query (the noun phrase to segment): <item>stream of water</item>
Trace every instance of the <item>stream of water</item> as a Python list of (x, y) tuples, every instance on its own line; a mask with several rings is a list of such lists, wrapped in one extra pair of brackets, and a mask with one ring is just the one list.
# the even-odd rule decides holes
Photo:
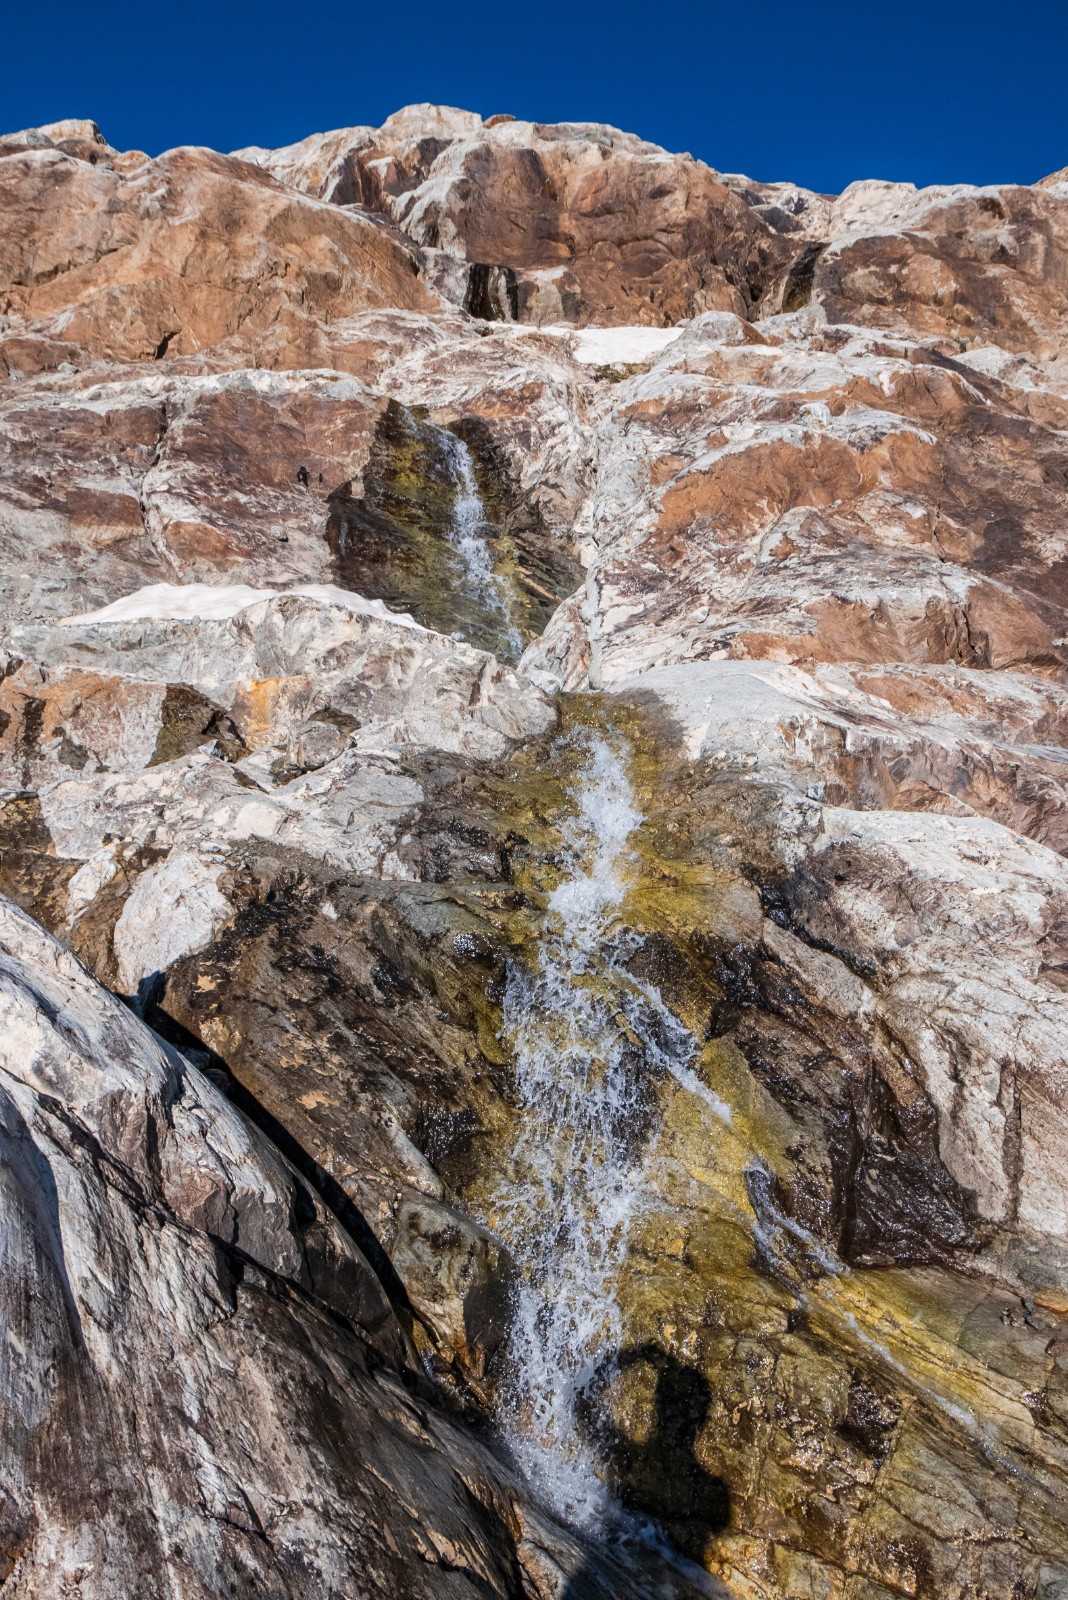
[(642, 1155), (656, 1133), (656, 1082), (668, 1071), (722, 1116), (730, 1115), (691, 1069), (694, 1041), (651, 984), (637, 980), (627, 968), (641, 940), (621, 927), (621, 912), (634, 862), (632, 836), (642, 820), (623, 756), (608, 737), (586, 735), (575, 795), (576, 811), (563, 830), (564, 874), (549, 900), (534, 971), (511, 965), (504, 1002), (504, 1035), (513, 1049), (521, 1120), (510, 1169), (487, 1218), (507, 1243), (517, 1265), (502, 1421), (512, 1452), (545, 1500), (567, 1521), (591, 1530), (603, 1524), (612, 1509), (594, 1429), (583, 1423), (584, 1398), (609, 1375), (623, 1335), (617, 1291), (633, 1219), (642, 1199)]
[(489, 523), (477, 486), (471, 454), (466, 443), (448, 430), (438, 429), (441, 445), (455, 488), (455, 499), (448, 539), (463, 565), (468, 592), (498, 623), (514, 656), (518, 658), (524, 648), (522, 638), (512, 619), (507, 588), (501, 577), (495, 572), (490, 548), (485, 531)]
[[(571, 795), (574, 808), (561, 833), (562, 874), (547, 903), (533, 964), (511, 963), (504, 998), (502, 1035), (513, 1052), (519, 1120), (507, 1170), (483, 1220), (503, 1238), (517, 1268), (498, 1417), (511, 1454), (541, 1499), (570, 1525), (661, 1561), (698, 1593), (721, 1593), (702, 1570), (673, 1550), (655, 1522), (626, 1514), (613, 1495), (606, 1464), (613, 1444), (597, 1424), (626, 1337), (619, 1296), (635, 1221), (656, 1202), (655, 1162), (659, 1131), (658, 1090), (668, 1074), (728, 1124), (731, 1112), (694, 1070), (695, 1041), (652, 982), (634, 970), (643, 939), (624, 923), (625, 900), (638, 868), (635, 834), (643, 820), (621, 745), (603, 732), (584, 732)], [(745, 1163), (753, 1241), (772, 1269), (794, 1284), (798, 1305), (838, 1323), (847, 1349), (856, 1346), (913, 1388), (917, 1377), (892, 1347), (865, 1325), (863, 1293), (849, 1297), (850, 1271), (821, 1240), (779, 1207), (773, 1172), (754, 1150)], [(990, 1427), (954, 1394), (924, 1383), (920, 1390), (954, 1427), (967, 1429), (997, 1470), (1010, 1470)]]

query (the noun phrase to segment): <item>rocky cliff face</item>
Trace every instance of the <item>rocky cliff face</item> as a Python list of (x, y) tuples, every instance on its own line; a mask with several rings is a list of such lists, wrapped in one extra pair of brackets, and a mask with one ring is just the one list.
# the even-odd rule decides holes
[(726, 1593), (752, 1600), (1053, 1600), (1068, 1593), (1068, 366), (1068, 183), (929, 190), (862, 182), (835, 198), (716, 172), (614, 130), (418, 108), (279, 151), (117, 153), (91, 123), (62, 123), (0, 139), (0, 892), (0, 1249), (0, 1595), (493, 1596), (532, 1600)]

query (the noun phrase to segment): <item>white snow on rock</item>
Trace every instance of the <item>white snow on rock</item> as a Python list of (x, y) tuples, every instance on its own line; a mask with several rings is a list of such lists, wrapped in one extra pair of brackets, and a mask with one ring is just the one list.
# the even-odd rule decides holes
[(409, 628), (420, 627), (409, 614), (392, 612), (380, 599), (368, 599), (330, 584), (308, 584), (281, 590), (257, 589), (245, 584), (217, 585), (198, 583), (179, 585), (162, 583), (145, 587), (98, 610), (62, 618), (63, 624), (78, 625), (139, 620), (225, 620), (256, 604), (292, 594)]
[(574, 359), (580, 363), (590, 365), (633, 365), (652, 361), (684, 332), (684, 327), (648, 327), (644, 326), (590, 327), (578, 330), (561, 326), (544, 326), (537, 329), (538, 333), (566, 336), (571, 340)]

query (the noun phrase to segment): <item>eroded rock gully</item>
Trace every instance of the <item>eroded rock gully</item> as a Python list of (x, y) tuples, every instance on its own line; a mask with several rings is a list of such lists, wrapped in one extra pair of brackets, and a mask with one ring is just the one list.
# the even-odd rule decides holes
[(488, 1596), (533, 1600), (732, 1594), (748, 1600), (1051, 1600), (1068, 1595), (1068, 703), (1067, 184), (924, 190), (873, 181), (831, 197), (733, 176), (600, 125), (544, 126), (425, 105), (279, 151), (118, 153), (91, 123), (69, 122), (0, 139), (0, 612), (0, 989), (0, 1596)]

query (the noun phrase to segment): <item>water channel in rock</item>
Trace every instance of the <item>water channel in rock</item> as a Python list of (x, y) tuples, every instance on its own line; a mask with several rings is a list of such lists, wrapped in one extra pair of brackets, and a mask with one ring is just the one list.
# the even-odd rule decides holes
[[(470, 597), (480, 603), (490, 616), (498, 620), (511, 651), (517, 659), (523, 649), (522, 637), (512, 618), (507, 586), (495, 570), (491, 550), (486, 536), (489, 520), (477, 487), (471, 454), (467, 444), (453, 433), (439, 429), (440, 441), (444, 457), (455, 486), (455, 497), (448, 535), (449, 542), (461, 560)], [(412, 425), (428, 428), (430, 424), (416, 424)]]
[(637, 978), (627, 967), (641, 940), (622, 923), (623, 903), (637, 867), (633, 836), (643, 820), (620, 746), (608, 734), (584, 732), (581, 738), (573, 814), (563, 827), (563, 875), (549, 897), (533, 970), (511, 963), (504, 1000), (503, 1036), (513, 1051), (520, 1119), (509, 1167), (485, 1218), (507, 1244), (518, 1268), (500, 1418), (511, 1452), (544, 1499), (567, 1521), (593, 1531), (616, 1516), (588, 1401), (610, 1374), (624, 1335), (617, 1295), (633, 1218), (648, 1196), (642, 1165), (655, 1141), (658, 1121), (657, 1086), (668, 1072), (725, 1120), (729, 1111), (692, 1070), (695, 1042), (652, 984)]
[(452, 428), (431, 421), (423, 409), (390, 401), (380, 417), (360, 484), (344, 483), (330, 494), (326, 533), (339, 585), (413, 615), (425, 627), (463, 639), (506, 660), (517, 661), (527, 643), (541, 632), (557, 604), (576, 589), (582, 578), (581, 564), (546, 528), (536, 506), (525, 504), (487, 430), (474, 419), (459, 419)]

